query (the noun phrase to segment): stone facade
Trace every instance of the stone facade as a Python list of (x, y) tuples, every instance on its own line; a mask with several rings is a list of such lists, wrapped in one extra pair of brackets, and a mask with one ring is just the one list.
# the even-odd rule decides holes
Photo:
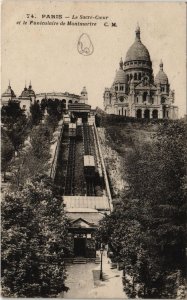
[(25, 84), (25, 87), (21, 93), (21, 95), (17, 98), (9, 83), (7, 90), (2, 94), (2, 99), (1, 101), (2, 105), (7, 105), (9, 100), (15, 101), (19, 102), (21, 109), (25, 110), (28, 114), (30, 112), (30, 108), (31, 104), (35, 101), (41, 102), (43, 99), (46, 100), (55, 100), (57, 99), (63, 102), (67, 110), (69, 104), (82, 103), (87, 104), (88, 102), (88, 94), (85, 86), (82, 90), (80, 94), (80, 95), (73, 94), (66, 92), (61, 92), (41, 93), (35, 94), (34, 89), (33, 91), (32, 86), (30, 82), (28, 89)]
[(36, 95), (33, 89), (32, 88), (31, 81), (28, 88), (27, 88), (25, 84), (25, 87), (21, 94), (18, 98), (20, 102), (20, 106), (22, 110), (23, 109), (27, 112), (29, 113), (30, 111), (31, 102), (32, 104), (36, 99)]
[(121, 60), (119, 64), (119, 70), (117, 71), (111, 88), (105, 88), (104, 95), (104, 111), (109, 114), (122, 115), (130, 117), (142, 118), (177, 119), (178, 115), (178, 107), (174, 106), (175, 95), (174, 91), (170, 89), (170, 85), (166, 74), (163, 70), (163, 61), (160, 62), (160, 70), (154, 79), (153, 73), (152, 64), (148, 50), (142, 43), (140, 37), (140, 27), (138, 26), (135, 32), (136, 34), (135, 41), (127, 52), (125, 61)]
[(87, 104), (88, 102), (88, 94), (86, 88), (87, 87), (83, 87), (82, 91), (81, 91), (80, 95), (73, 94), (66, 92), (63, 93), (63, 92), (42, 93), (36, 94), (36, 101), (37, 99), (40, 103), (43, 99), (50, 99), (54, 100), (57, 99), (61, 101), (66, 105), (66, 109), (68, 109), (68, 105), (70, 104), (81, 103)]

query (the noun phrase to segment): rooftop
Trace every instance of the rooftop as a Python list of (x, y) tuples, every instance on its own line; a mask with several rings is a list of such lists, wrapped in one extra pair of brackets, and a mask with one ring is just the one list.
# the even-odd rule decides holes
[(63, 196), (64, 203), (66, 206), (65, 205), (65, 210), (69, 210), (71, 208), (75, 209), (76, 208), (84, 208), (99, 210), (110, 210), (108, 200), (109, 199), (105, 196), (100, 197), (94, 196)]

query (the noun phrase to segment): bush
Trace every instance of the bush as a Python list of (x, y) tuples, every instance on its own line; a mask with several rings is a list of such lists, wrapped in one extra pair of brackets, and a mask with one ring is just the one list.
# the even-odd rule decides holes
[(64, 264), (64, 255), (70, 251), (70, 242), (67, 231), (68, 223), (63, 207), (63, 203), (61, 197), (55, 196), (53, 188), (48, 181), (35, 178), (34, 180), (25, 184), (22, 190), (13, 193), (7, 194), (2, 204), (2, 291), (4, 297), (48, 297), (56, 295), (63, 291), (68, 291), (64, 283), (66, 276)]

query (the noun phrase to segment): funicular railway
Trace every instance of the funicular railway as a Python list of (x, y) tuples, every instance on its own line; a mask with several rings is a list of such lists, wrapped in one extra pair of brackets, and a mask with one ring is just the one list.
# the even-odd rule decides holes
[(73, 118), (73, 123), (69, 115), (64, 115), (64, 128), (63, 139), (62, 144), (64, 140), (65, 142), (64, 147), (68, 148), (67, 149), (66, 159), (62, 159), (61, 162), (63, 162), (63, 170), (64, 178), (62, 181), (62, 185), (63, 195), (71, 196), (76, 195), (80, 195), (95, 196), (96, 194), (95, 188), (96, 180), (95, 182), (96, 166), (96, 154), (93, 133), (93, 129), (91, 125), (85, 119), (83, 123), (81, 118), (75, 121)]
[[(92, 127), (85, 123), (81, 126), (77, 126), (76, 131), (76, 133), (79, 133), (78, 137), (82, 139), (83, 141), (83, 148), (82, 155), (86, 157), (85, 161), (84, 162), (84, 166), (79, 165), (80, 169), (82, 167), (87, 168), (85, 176), (86, 194), (86, 195), (90, 196), (94, 196), (95, 195), (94, 178), (95, 173), (93, 169), (95, 169), (95, 163), (93, 158), (92, 161), (92, 165), (89, 165), (89, 157), (94, 155), (95, 150), (94, 152), (93, 138), (91, 135), (93, 134), (91, 128)], [(77, 162), (76, 160), (81, 159), (77, 157), (76, 156), (76, 146), (79, 141), (77, 141), (77, 136), (77, 135), (73, 136), (69, 136), (69, 150), (67, 163), (66, 174), (64, 191), (64, 195), (75, 195), (75, 166)], [(81, 130), (80, 132), (80, 127), (82, 127)]]
[(77, 117), (73, 110), (73, 118), (72, 116), (72, 112), (68, 112), (63, 119), (63, 131), (60, 150), (58, 157), (57, 170), (55, 180), (56, 184), (60, 187), (62, 197), (68, 217), (72, 222), (69, 231), (73, 236), (74, 258), (79, 257), (87, 259), (95, 259), (96, 255), (95, 232), (99, 222), (103, 217), (103, 213), (110, 213), (110, 206), (107, 189), (106, 188), (106, 179), (104, 179), (103, 165), (101, 162), (101, 154), (99, 149), (98, 140), (96, 129), (89, 116), (88, 112), (83, 112), (87, 114), (82, 117), (83, 113), (82, 111)]
[(93, 123), (90, 123), (89, 118), (87, 119), (77, 118), (73, 117), (73, 120), (68, 114), (64, 116), (63, 131), (61, 145), (61, 152), (58, 166), (56, 171), (61, 170), (57, 173), (56, 180), (57, 184), (61, 186), (62, 195), (67, 196), (79, 195), (82, 196), (102, 196), (105, 188), (105, 183), (103, 177), (100, 158), (99, 157), (99, 153), (95, 135)]

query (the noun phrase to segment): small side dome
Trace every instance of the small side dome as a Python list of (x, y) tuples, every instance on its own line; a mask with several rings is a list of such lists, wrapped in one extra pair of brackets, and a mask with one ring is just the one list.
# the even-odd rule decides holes
[(119, 64), (120, 67), (118, 71), (116, 71), (116, 74), (114, 79), (114, 83), (127, 83), (127, 79), (125, 73), (123, 69), (123, 64), (122, 57)]
[(168, 84), (168, 78), (166, 74), (163, 70), (163, 64), (162, 59), (159, 66), (160, 66), (160, 69), (158, 73), (155, 78), (155, 84)]
[(26, 83), (24, 89), (21, 94), (19, 98), (29, 98), (30, 100), (31, 97), (35, 97), (35, 93), (32, 88), (31, 81), (30, 84), (28, 88), (26, 87)]
[(28, 97), (29, 96), (28, 91), (29, 90), (25, 87), (20, 96), (21, 97)]
[(10, 81), (8, 87), (6, 90), (2, 95), (2, 97), (11, 98), (9, 99), (16, 98), (16, 96), (10, 85)]
[(84, 86), (81, 92), (81, 95), (86, 94), (87, 94), (87, 91), (85, 86)]
[(31, 81), (28, 89), (28, 92), (30, 96), (35, 96), (35, 93), (32, 88)]

